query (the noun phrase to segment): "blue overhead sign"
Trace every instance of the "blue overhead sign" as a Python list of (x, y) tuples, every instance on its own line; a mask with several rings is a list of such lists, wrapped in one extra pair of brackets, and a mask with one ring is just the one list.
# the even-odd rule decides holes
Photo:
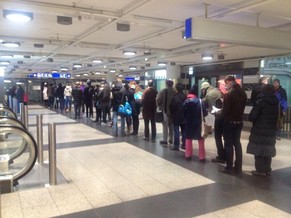
[(189, 18), (185, 20), (185, 27), (184, 38), (187, 39), (192, 37), (192, 18)]
[(54, 78), (67, 79), (71, 78), (71, 74), (67, 73), (49, 73), (45, 72), (43, 73), (36, 73), (28, 74), (27, 77), (30, 78)]

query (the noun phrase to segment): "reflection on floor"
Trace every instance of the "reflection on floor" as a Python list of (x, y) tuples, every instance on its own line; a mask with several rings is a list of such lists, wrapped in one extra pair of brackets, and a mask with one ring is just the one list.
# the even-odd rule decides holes
[[(272, 175), (265, 178), (255, 177), (250, 174), (254, 163), (253, 156), (246, 154), (245, 150), (248, 140), (248, 132), (242, 132), (242, 142), (244, 153), (243, 173), (239, 175), (231, 175), (223, 174), (218, 171), (224, 166), (208, 161), (217, 155), (213, 135), (206, 139), (207, 163), (200, 163), (196, 157), (191, 161), (184, 160), (182, 151), (172, 151), (167, 147), (161, 146), (158, 142), (161, 137), (161, 125), (158, 123), (158, 140), (154, 143), (142, 140), (143, 124), (142, 119), (139, 136), (111, 137), (111, 127), (98, 125), (89, 119), (83, 118), (79, 120), (71, 119), (72, 114), (66, 113), (60, 114), (37, 105), (29, 106), (29, 130), (35, 137), (36, 131), (36, 114), (43, 114), (45, 148), (47, 148), (47, 123), (52, 122), (57, 123), (57, 151), (58, 185), (54, 186), (45, 186), (48, 181), (47, 164), (37, 165), (25, 178), (21, 179), (13, 194), (1, 194), (1, 202), (2, 218), (11, 217), (142, 217), (275, 217), (291, 217), (291, 185), (290, 140), (284, 139), (277, 141), (277, 155), (273, 160), (272, 166), (273, 170)], [(197, 154), (197, 142), (194, 142), (194, 155)], [(45, 151), (43, 159), (47, 160), (47, 151)]]

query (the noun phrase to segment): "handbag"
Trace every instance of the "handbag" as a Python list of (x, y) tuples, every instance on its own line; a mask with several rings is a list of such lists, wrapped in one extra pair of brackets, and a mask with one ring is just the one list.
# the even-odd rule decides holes
[(163, 111), (156, 111), (155, 116), (155, 120), (157, 123), (161, 123), (165, 120), (164, 119)]
[(131, 116), (132, 114), (132, 109), (130, 105), (127, 100), (127, 96), (126, 99), (126, 100), (123, 106), (123, 104), (120, 104), (118, 108), (118, 112), (120, 116)]
[(201, 136), (203, 139), (207, 138), (209, 133), (211, 132), (212, 128), (212, 126), (208, 125), (204, 120), (203, 112), (202, 103), (201, 99), (200, 99), (201, 115)]

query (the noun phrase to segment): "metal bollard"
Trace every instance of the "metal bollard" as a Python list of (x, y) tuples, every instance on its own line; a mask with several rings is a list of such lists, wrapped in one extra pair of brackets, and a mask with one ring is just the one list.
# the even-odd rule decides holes
[(48, 128), (49, 135), (48, 133), (49, 141), (49, 184), (52, 185), (57, 185), (57, 177), (56, 172), (57, 174), (56, 163), (56, 125), (53, 123), (49, 123)]
[(27, 130), (28, 130), (29, 127), (28, 122), (28, 106), (26, 105), (24, 105), (24, 124)]
[(22, 103), (20, 103), (20, 120), (25, 126), (25, 119), (24, 112), (25, 108), (24, 110), (24, 104)]
[(43, 121), (42, 115), (36, 115), (37, 127), (37, 136), (38, 152), (38, 162), (39, 164), (43, 164), (43, 123), (42, 119)]

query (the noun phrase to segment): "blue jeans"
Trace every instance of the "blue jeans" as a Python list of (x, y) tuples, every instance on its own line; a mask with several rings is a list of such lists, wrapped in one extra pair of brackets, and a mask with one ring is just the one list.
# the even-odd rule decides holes
[(185, 146), (185, 124), (179, 124), (177, 125), (178, 124), (174, 125), (174, 148), (179, 148), (180, 140), (180, 130), (181, 128), (182, 142), (182, 146)]
[(76, 118), (80, 118), (80, 113), (81, 105), (79, 104), (74, 103), (75, 117)]
[[(243, 122), (236, 123), (230, 122), (225, 121), (224, 124), (223, 133), (225, 145), (226, 157), (226, 169), (231, 170), (233, 167), (233, 161), (234, 163), (234, 167), (239, 170), (243, 169), (242, 168), (242, 148), (240, 140), (242, 127), (243, 127)], [(233, 155), (235, 149), (235, 163), (233, 160)]]

